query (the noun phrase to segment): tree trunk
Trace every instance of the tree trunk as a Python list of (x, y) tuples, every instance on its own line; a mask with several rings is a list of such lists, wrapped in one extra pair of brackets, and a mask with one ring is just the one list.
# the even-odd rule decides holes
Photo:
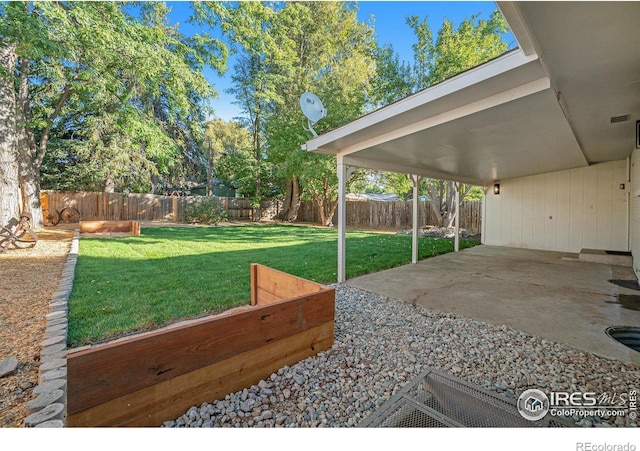
[(255, 222), (260, 222), (262, 213), (261, 204), (262, 198), (260, 194), (261, 186), (261, 177), (259, 169), (255, 175), (255, 187), (256, 193), (254, 211), (254, 218), (253, 218)]
[(442, 194), (438, 192), (436, 184), (432, 183), (430, 187), (430, 201), (432, 208), (432, 210), (435, 216), (436, 222), (437, 223), (433, 225), (440, 226), (443, 222), (441, 207), (441, 200), (440, 195)]
[(337, 206), (337, 198), (333, 201), (331, 192), (331, 188), (327, 179), (324, 179), (322, 193), (319, 192), (311, 187), (309, 188), (313, 196), (315, 204), (317, 205), (320, 216), (320, 221), (323, 226), (332, 226), (332, 221), (333, 215)]
[(0, 41), (0, 67), (11, 75), (5, 77), (0, 75), (0, 227), (8, 225), (15, 225), (14, 221), (19, 220), (20, 206), (18, 170), (17, 133), (15, 116), (16, 104), (16, 98), (12, 74), (14, 74), (16, 58), (16, 45)]
[(160, 179), (157, 175), (152, 173), (150, 177), (151, 183), (151, 193), (154, 194), (163, 194), (162, 190), (161, 189)]
[(208, 150), (208, 154), (207, 177), (207, 196), (213, 196), (213, 177), (212, 173), (213, 163), (213, 152), (211, 142), (209, 142)]
[[(333, 218), (334, 215), (338, 205), (338, 200), (337, 197), (333, 203), (332, 201), (332, 205), (330, 209), (329, 217), (332, 218)], [(331, 225), (333, 225), (332, 223)]]
[[(455, 198), (456, 182), (448, 182), (448, 193), (447, 197), (448, 199), (447, 222), (446, 220), (447, 227), (453, 227), (454, 225), (456, 215), (455, 206)], [(472, 189), (473, 185), (465, 185), (464, 190), (460, 194), (459, 202), (462, 203), (468, 193)]]
[(321, 198), (317, 197), (316, 196), (315, 200), (317, 207), (318, 205), (318, 209), (320, 216), (320, 221), (323, 226), (326, 226), (326, 219), (324, 207), (324, 204)]
[(30, 61), (26, 58), (21, 58), (18, 65), (20, 80), (17, 99), (16, 117), (17, 125), (19, 168), (19, 179), (23, 206), (23, 210), (32, 213), (32, 226), (37, 229), (44, 228), (44, 224), (40, 199), (40, 171), (41, 161), (33, 132), (30, 126), (31, 116), (31, 109), (28, 78), (30, 71)]
[(283, 220), (289, 222), (293, 222), (297, 220), (301, 203), (300, 183), (299, 179), (296, 175), (287, 185), (287, 190), (283, 208)]
[(328, 179), (325, 179), (323, 185), (323, 201), (324, 213), (325, 219), (323, 223), (324, 225), (329, 227), (333, 226), (332, 220), (333, 218), (334, 204), (337, 205), (337, 199), (334, 203), (331, 194), (331, 187), (329, 183)]
[(109, 173), (106, 178), (104, 188), (104, 192), (107, 193), (114, 193), (115, 191), (115, 182), (111, 173)]

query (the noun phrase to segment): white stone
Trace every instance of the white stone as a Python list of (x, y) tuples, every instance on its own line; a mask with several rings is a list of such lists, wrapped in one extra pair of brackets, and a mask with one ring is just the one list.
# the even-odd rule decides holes
[(13, 374), (17, 368), (18, 363), (18, 359), (14, 355), (4, 359), (0, 361), (0, 378), (6, 376)]

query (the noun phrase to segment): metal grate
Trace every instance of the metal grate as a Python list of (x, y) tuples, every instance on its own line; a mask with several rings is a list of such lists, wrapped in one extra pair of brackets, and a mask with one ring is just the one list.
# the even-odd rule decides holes
[(423, 373), (389, 401), (359, 424), (359, 427), (418, 427), (422, 428), (437, 427), (568, 427), (573, 425), (566, 420), (548, 415), (540, 420), (533, 422), (524, 418), (519, 414), (515, 401), (499, 394), (486, 390), (444, 373), (429, 369)]

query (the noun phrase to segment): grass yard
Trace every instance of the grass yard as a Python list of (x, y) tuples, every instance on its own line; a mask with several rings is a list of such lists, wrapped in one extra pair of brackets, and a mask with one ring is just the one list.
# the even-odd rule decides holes
[[(208, 312), (218, 312), (250, 302), (250, 263), (258, 263), (320, 283), (331, 283), (337, 281), (337, 230), (331, 229), (284, 225), (257, 226), (192, 228), (144, 228), (140, 237), (104, 238), (81, 238), (72, 294), (70, 298), (68, 343), (73, 346), (100, 341), (136, 331), (144, 330), (169, 321), (199, 316)], [(409, 263), (411, 258), (411, 236), (349, 231), (347, 235), (347, 278)], [(453, 241), (420, 237), (419, 259), (453, 251)], [(460, 248), (478, 244), (461, 240)]]

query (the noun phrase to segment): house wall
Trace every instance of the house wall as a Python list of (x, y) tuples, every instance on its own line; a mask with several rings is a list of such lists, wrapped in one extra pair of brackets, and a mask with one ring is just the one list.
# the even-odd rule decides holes
[[(629, 210), (626, 191), (619, 187), (623, 182), (628, 185), (627, 160), (622, 160), (594, 165), (586, 168), (580, 168), (500, 181), (500, 195), (494, 195), (492, 185), (485, 195), (483, 222), (483, 244), (578, 253), (582, 248), (624, 251), (629, 251)], [(636, 201), (636, 222), (638, 206)]]
[(633, 263), (634, 271), (640, 280), (640, 150), (635, 150), (631, 158), (631, 162), (630, 171), (631, 175), (630, 208), (630, 247), (633, 257)]

